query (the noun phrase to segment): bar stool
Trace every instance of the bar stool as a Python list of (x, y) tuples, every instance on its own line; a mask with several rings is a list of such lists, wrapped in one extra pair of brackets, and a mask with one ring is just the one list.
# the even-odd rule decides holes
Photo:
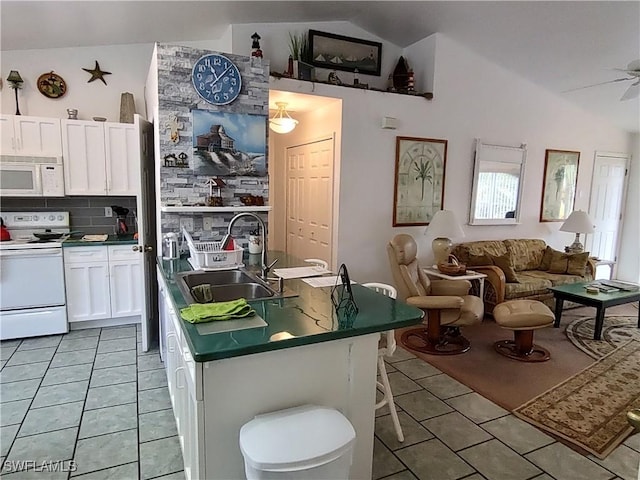
[(303, 260), (307, 263), (310, 263), (316, 266), (322, 267), (326, 270), (330, 270), (328, 268), (328, 263), (325, 261), (321, 259), (309, 258), (311, 259), (307, 259)]
[[(386, 370), (384, 359), (385, 356), (391, 357), (396, 349), (396, 343), (393, 329), (388, 331), (381, 333), (381, 340), (379, 344), (377, 361), (381, 382), (377, 382), (377, 386), (383, 391), (383, 399), (374, 406), (376, 410), (388, 404), (396, 434), (399, 442), (404, 442), (404, 437), (398, 417), (393, 395)], [(371, 282), (362, 284), (363, 286), (394, 299), (398, 296), (395, 288), (387, 284)]]

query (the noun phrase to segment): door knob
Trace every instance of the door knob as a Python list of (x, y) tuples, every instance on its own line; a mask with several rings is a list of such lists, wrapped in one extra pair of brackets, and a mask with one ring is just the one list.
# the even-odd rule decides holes
[(149, 245), (147, 245), (143, 247), (140, 247), (140, 251), (148, 252), (152, 252), (153, 251), (153, 247)]
[(132, 248), (133, 251), (136, 252), (141, 251), (140, 248), (142, 248), (137, 245), (134, 245)]

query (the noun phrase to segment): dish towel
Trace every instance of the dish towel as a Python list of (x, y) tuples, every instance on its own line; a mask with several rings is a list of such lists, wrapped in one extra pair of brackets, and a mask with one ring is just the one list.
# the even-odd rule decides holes
[(213, 321), (217, 321), (234, 319), (247, 317), (256, 314), (255, 310), (247, 303), (246, 299), (243, 298), (232, 301), (198, 304), (193, 304), (180, 310), (182, 319), (190, 323), (201, 323)]

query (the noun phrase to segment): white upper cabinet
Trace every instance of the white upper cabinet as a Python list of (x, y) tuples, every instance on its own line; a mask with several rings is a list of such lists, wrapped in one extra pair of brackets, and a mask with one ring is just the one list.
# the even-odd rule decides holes
[(140, 164), (139, 159), (138, 134), (134, 124), (104, 123), (105, 133), (107, 190), (109, 195), (135, 195), (139, 187)]
[(65, 175), (65, 190), (68, 195), (136, 195), (138, 189), (140, 161), (136, 129), (134, 125), (108, 122), (102, 123), (78, 120), (62, 120), (62, 129)]
[(65, 191), (67, 195), (107, 195), (105, 163), (106, 159), (105, 148), (104, 125), (100, 123), (75, 120), (63, 120), (62, 129), (64, 171), (65, 177)]
[(63, 152), (61, 140), (61, 120), (56, 118), (36, 117), (17, 115), (0, 115), (0, 122), (0, 153), (7, 155), (17, 155), (60, 156)]

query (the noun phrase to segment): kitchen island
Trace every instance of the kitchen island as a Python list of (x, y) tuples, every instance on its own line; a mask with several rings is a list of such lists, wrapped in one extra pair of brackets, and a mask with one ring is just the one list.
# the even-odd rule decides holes
[[(377, 347), (380, 332), (419, 323), (424, 312), (376, 293), (359, 285), (353, 285), (353, 292), (359, 311), (351, 319), (337, 318), (332, 305), (329, 288), (313, 288), (300, 279), (285, 280), (285, 289), (297, 295), (287, 298), (258, 300), (249, 302), (266, 324), (257, 327), (212, 333), (209, 324), (190, 324), (181, 320), (178, 312), (187, 305), (177, 286), (177, 273), (192, 270), (187, 260), (158, 261), (158, 273), (160, 296), (160, 346), (167, 373), (168, 385), (183, 451), (185, 474), (188, 479), (245, 479), (243, 460), (238, 443), (240, 427), (256, 415), (304, 404), (324, 405), (338, 409), (349, 419), (357, 432), (350, 478), (370, 479), (372, 470)], [(274, 251), (268, 259), (280, 258), (277, 267), (300, 266), (303, 262)]]

